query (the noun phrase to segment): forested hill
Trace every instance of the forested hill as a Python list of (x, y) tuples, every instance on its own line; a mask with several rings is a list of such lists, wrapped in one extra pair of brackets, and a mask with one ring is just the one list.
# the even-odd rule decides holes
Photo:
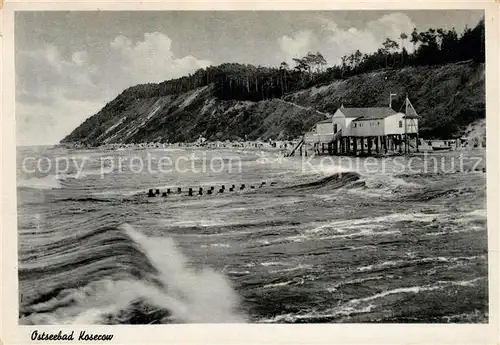
[[(369, 55), (356, 52), (343, 58), (341, 65), (325, 68), (326, 62), (321, 53), (310, 53), (300, 59), (295, 59), (293, 68), (284, 62), (278, 67), (251, 66), (234, 63), (200, 69), (191, 75), (157, 84), (144, 84), (128, 88), (96, 114), (88, 119), (61, 142), (81, 142), (92, 146), (107, 143), (170, 142), (193, 141), (201, 135), (210, 140), (241, 139), (282, 139), (300, 136), (317, 121), (326, 117), (315, 109), (332, 113), (341, 105), (362, 107), (387, 105), (389, 93), (397, 93), (398, 97), (393, 102), (393, 109), (398, 110), (406, 92), (422, 118), (420, 127), (423, 137), (447, 137), (459, 135), (468, 124), (485, 117), (484, 52), (484, 25), (482, 20), (474, 29), (466, 29), (460, 36), (453, 30), (430, 29), (425, 32), (402, 33), (400, 44), (387, 38), (378, 51)], [(409, 54), (405, 48), (413, 43), (413, 53)]]

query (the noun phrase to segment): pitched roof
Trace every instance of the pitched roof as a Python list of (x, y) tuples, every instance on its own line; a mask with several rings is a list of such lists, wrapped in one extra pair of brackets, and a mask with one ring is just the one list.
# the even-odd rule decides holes
[(332, 123), (332, 119), (327, 119), (323, 120), (316, 123)]
[(359, 108), (348, 108), (344, 107), (339, 109), (346, 117), (351, 118), (356, 118), (356, 120), (369, 119), (383, 119), (390, 116), (398, 113), (391, 108), (387, 107), (381, 107)]

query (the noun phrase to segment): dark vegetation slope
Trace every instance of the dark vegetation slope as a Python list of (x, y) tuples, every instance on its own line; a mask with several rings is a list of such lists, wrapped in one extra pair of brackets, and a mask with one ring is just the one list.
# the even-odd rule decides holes
[[(485, 116), (484, 89), (484, 24), (482, 20), (474, 29), (466, 28), (460, 36), (453, 30), (430, 29), (420, 33), (415, 30), (409, 35), (401, 33), (400, 44), (387, 38), (379, 50), (372, 54), (362, 54), (358, 51), (342, 58), (342, 64), (325, 68), (327, 63), (320, 53), (310, 53), (300, 59), (294, 59), (296, 65), (292, 68), (283, 62), (279, 67), (259, 67), (234, 63), (200, 69), (191, 75), (157, 84), (144, 84), (128, 88), (96, 114), (88, 119), (63, 140), (63, 142), (82, 142), (92, 145), (106, 143), (160, 141), (191, 141), (202, 135), (212, 140), (286, 138), (298, 136), (325, 117), (312, 108), (332, 112), (341, 104), (356, 106), (386, 106), (389, 91), (399, 94), (392, 107), (397, 110), (407, 92), (421, 118), (421, 127), (423, 136), (446, 137), (459, 135), (468, 124)], [(282, 101), (279, 98), (303, 105), (312, 109), (304, 109)], [(413, 53), (409, 54), (405, 48), (409, 44), (413, 45)]]

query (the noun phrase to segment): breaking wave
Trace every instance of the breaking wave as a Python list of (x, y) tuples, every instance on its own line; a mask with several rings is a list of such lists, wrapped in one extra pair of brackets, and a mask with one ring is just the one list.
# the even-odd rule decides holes
[(339, 172), (320, 179), (318, 179), (305, 183), (289, 186), (288, 188), (298, 189), (307, 188), (318, 188), (327, 186), (333, 189), (340, 188), (360, 179), (360, 174), (353, 172)]
[[(20, 320), (21, 324), (39, 324), (148, 323), (189, 322), (242, 322), (246, 319), (238, 310), (239, 298), (224, 275), (207, 268), (192, 268), (188, 260), (177, 248), (172, 239), (163, 237), (148, 237), (127, 224), (117, 227), (109, 226), (71, 238), (63, 238), (55, 242), (45, 243), (41, 240), (39, 246), (23, 249), (20, 254), (19, 278), (22, 282)], [(38, 287), (44, 285), (46, 290), (39, 292)]]
[(52, 175), (48, 175), (44, 177), (38, 177), (40, 178), (35, 177), (27, 179), (17, 179), (17, 187), (19, 188), (42, 189), (40, 190), (53, 189), (59, 189), (63, 188), (62, 180), (58, 176)]

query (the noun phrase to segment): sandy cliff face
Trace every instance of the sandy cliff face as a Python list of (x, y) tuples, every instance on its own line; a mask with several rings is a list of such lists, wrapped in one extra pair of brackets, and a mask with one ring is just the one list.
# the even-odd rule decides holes
[(214, 85), (208, 85), (181, 94), (145, 98), (134, 94), (133, 88), (124, 92), (68, 135), (62, 142), (83, 142), (93, 146), (109, 143), (124, 143), (193, 141), (201, 135), (211, 140), (241, 139), (280, 139), (299, 136), (309, 129), (316, 122), (325, 118), (325, 113), (333, 113), (342, 102), (346, 106), (387, 106), (389, 92), (398, 93), (393, 102), (393, 108), (399, 111), (407, 92), (417, 112), (422, 116), (420, 124), (422, 135), (432, 137), (447, 137), (466, 133), (466, 128), (477, 121), (484, 121), (485, 111), (485, 89), (484, 64), (464, 62), (436, 67), (419, 67), (373, 72), (288, 94), (283, 100), (273, 99), (258, 102), (227, 100), (221, 100), (214, 96)]

